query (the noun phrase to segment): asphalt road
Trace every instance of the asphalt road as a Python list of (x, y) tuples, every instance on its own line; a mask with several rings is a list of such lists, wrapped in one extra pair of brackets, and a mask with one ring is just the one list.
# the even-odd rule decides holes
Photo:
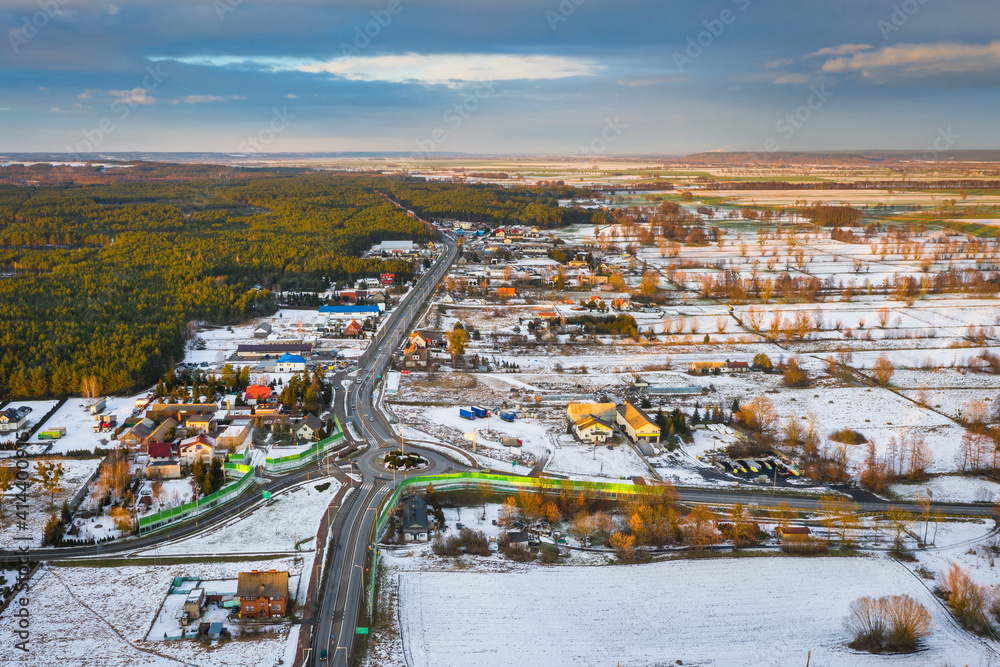
[(380, 506), (396, 485), (408, 476), (447, 472), (457, 467), (450, 460), (436, 452), (413, 446), (405, 448), (420, 454), (429, 461), (429, 467), (407, 474), (389, 472), (378, 464), (384, 454), (402, 444), (383, 414), (375, 407), (374, 392), (380, 378), (388, 368), (393, 352), (408, 341), (408, 335), (423, 307), (457, 255), (457, 248), (450, 238), (444, 237), (445, 249), (436, 261), (398, 305), (358, 360), (357, 373), (347, 392), (337, 392), (336, 410), (345, 425), (349, 419), (368, 445), (368, 450), (355, 460), (354, 472), (361, 475), (361, 482), (330, 532), (333, 543), (332, 559), (326, 581), (321, 592), (320, 612), (316, 620), (308, 664), (323, 664), (321, 657), (326, 650), (327, 663), (341, 667), (348, 664), (363, 599), (369, 553), (375, 543), (374, 527)]

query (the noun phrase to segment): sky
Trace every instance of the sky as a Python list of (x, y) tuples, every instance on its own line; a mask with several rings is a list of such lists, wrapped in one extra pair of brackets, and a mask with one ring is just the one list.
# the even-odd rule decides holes
[(0, 152), (206, 151), (232, 153), (375, 151), (585, 155), (672, 154), (726, 150), (770, 151), (799, 150), (1000, 148), (1000, 11), (992, 0), (407, 0), (1, 0), (0, 21), (7, 37), (0, 45)]

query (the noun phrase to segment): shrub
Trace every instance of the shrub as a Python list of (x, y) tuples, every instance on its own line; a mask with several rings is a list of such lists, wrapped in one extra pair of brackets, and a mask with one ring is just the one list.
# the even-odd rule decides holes
[(467, 528), (462, 528), (459, 534), (459, 538), (467, 554), (471, 555), (488, 556), (491, 554), (488, 537), (481, 531), (477, 531)]
[(452, 535), (446, 538), (439, 535), (432, 541), (432, 550), (435, 555), (442, 556), (449, 556), (454, 557), (462, 554), (462, 541), (460, 537)]
[(856, 635), (849, 646), (855, 649), (878, 653), (885, 651), (896, 652), (910, 652), (916, 650), (920, 640), (929, 634), (932, 624), (931, 618), (925, 607), (908, 595), (896, 595), (877, 598), (863, 597), (852, 602), (850, 615), (846, 621), (847, 628)]
[(796, 388), (804, 388), (810, 386), (810, 378), (800, 366), (795, 358), (790, 358), (783, 371), (783, 382), (787, 387)]
[(841, 429), (831, 434), (829, 437), (832, 441), (844, 444), (855, 445), (868, 443), (864, 435), (857, 431), (849, 429)]
[(979, 634), (992, 635), (994, 632), (987, 616), (987, 589), (971, 580), (966, 571), (953, 562), (944, 576), (941, 586), (948, 604), (959, 623), (968, 630)]

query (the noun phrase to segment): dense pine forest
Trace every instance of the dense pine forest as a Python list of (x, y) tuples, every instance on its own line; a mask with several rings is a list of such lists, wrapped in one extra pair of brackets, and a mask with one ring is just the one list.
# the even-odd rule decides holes
[(390, 198), (424, 215), (465, 214), (468, 219), (550, 225), (573, 220), (584, 212), (564, 213), (555, 200), (571, 193), (567, 188), (508, 191), (502, 188), (434, 183), (387, 176), (289, 170), (249, 170), (222, 167), (141, 164), (105, 172), (93, 167), (0, 167), (0, 206), (0, 396), (8, 398), (77, 394), (82, 377), (97, 375), (106, 393), (124, 392), (155, 383), (171, 362), (182, 359), (186, 324), (194, 320), (226, 325), (275, 311), (271, 292), (282, 287), (347, 281), (385, 271), (407, 279), (413, 274), (409, 262), (359, 257), (371, 245), (385, 239), (429, 240), (432, 230), (397, 207)]

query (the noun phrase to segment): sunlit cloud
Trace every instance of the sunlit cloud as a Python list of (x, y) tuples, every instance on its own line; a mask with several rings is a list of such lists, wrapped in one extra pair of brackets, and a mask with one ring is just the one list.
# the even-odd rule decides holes
[(154, 104), (158, 101), (151, 95), (147, 89), (140, 87), (129, 90), (109, 90), (108, 93), (114, 97), (117, 102), (132, 105), (149, 105)]
[(1000, 40), (987, 44), (938, 43), (934, 44), (903, 44), (870, 51), (859, 52), (849, 56), (829, 59), (822, 66), (823, 71), (832, 73), (859, 72), (869, 78), (886, 80), (896, 74), (910, 77), (1000, 70)]
[(581, 76), (592, 76), (605, 68), (589, 59), (542, 55), (473, 54), (422, 54), (410, 53), (397, 55), (353, 56), (322, 60), (282, 57), (196, 56), (173, 58), (158, 57), (151, 60), (170, 60), (193, 65), (240, 69), (252, 69), (276, 72), (298, 72), (330, 75), (348, 80), (437, 85), (451, 85), (482, 81), (527, 80), (557, 79)]

